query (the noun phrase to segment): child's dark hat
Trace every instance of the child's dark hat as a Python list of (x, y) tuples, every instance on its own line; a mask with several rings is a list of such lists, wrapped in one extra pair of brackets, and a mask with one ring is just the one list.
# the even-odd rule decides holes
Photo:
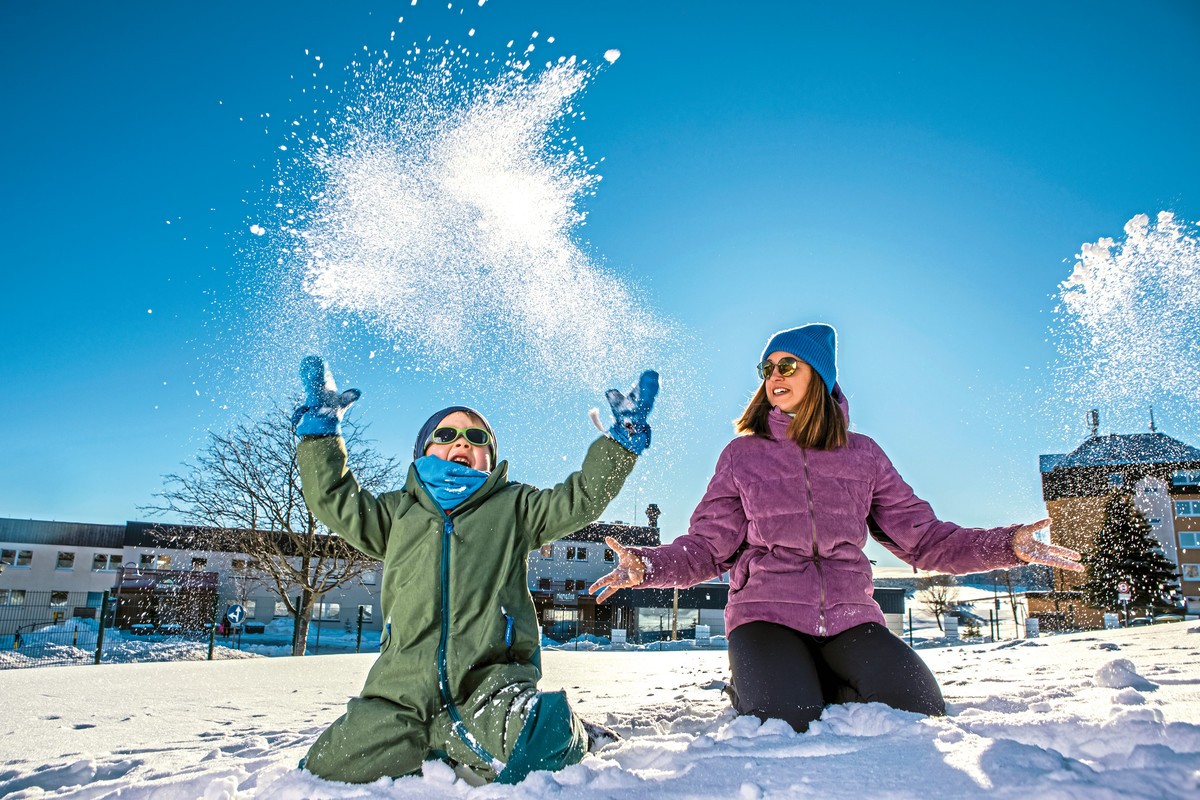
[(456, 405), (445, 408), (433, 414), (421, 427), (414, 445), (413, 457), (414, 461), (423, 456), (426, 447), (433, 432), (446, 416), (456, 412), (464, 412), (479, 420), (479, 424), (489, 433), (489, 451), (493, 468), (497, 462), (497, 447), (495, 434), (485, 416), (478, 411), (469, 407)]

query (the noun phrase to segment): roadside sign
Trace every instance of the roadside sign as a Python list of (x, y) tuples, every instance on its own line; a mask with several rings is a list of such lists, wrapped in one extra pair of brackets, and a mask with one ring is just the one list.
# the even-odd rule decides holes
[(1128, 594), (1130, 590), (1129, 584), (1125, 581), (1120, 581), (1117, 585), (1117, 592), (1124, 594)]
[(226, 616), (232, 625), (237, 626), (242, 624), (245, 619), (245, 610), (243, 606), (239, 604), (234, 604), (229, 607), (226, 612)]

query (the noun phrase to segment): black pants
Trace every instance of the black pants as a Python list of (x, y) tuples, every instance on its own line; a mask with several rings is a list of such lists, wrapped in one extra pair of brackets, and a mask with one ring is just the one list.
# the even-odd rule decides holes
[(898, 709), (936, 716), (945, 714), (945, 703), (934, 675), (914, 651), (882, 625), (867, 623), (829, 637), (810, 636), (778, 624), (757, 621), (740, 625), (729, 634), (729, 654), (732, 677), (731, 698), (737, 713), (784, 720), (800, 732), (820, 716), (825, 705), (852, 702), (880, 702)]

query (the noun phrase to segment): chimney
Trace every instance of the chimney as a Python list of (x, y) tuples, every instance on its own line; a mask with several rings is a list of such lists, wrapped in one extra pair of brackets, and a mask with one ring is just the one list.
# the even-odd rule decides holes
[(649, 527), (657, 529), (657, 522), (661, 513), (659, 507), (655, 504), (651, 503), (647, 508), (645, 512), (649, 522)]
[(1098, 437), (1099, 421), (1099, 414), (1098, 409), (1092, 409), (1088, 415), (1088, 422), (1091, 428), (1091, 435), (1094, 439)]
[(1153, 407), (1151, 404), (1150, 409), (1150, 430), (1152, 433), (1156, 432), (1156, 428), (1154, 418)]

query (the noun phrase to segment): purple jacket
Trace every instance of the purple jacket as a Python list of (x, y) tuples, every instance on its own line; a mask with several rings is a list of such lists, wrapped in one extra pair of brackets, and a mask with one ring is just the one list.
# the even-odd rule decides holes
[[(659, 548), (632, 548), (648, 566), (644, 588), (687, 587), (730, 571), (730, 590), (726, 613), (727, 632), (748, 621), (771, 621), (811, 635), (830, 636), (867, 622), (885, 623), (882, 612), (874, 601), (871, 565), (864, 551), (869, 514), (889, 541), (883, 545), (903, 560), (923, 569), (949, 573), (967, 573), (1021, 565), (1010, 544), (1017, 526), (974, 530), (938, 520), (929, 504), (915, 496), (878, 445), (867, 436), (850, 432), (847, 445), (832, 452), (800, 448), (785, 435), (791, 418), (774, 408), (768, 418), (773, 439), (743, 435), (730, 442), (721, 454), (705, 495), (692, 516), (688, 533)], [(835, 395), (846, 411), (846, 400), (836, 388)]]

